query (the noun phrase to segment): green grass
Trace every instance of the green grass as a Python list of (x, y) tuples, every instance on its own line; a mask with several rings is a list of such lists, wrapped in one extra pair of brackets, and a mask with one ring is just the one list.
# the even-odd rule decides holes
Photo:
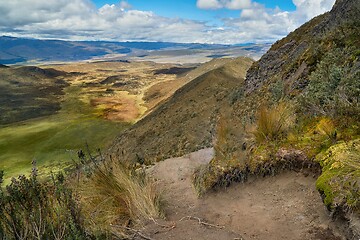
[(118, 122), (112, 122), (99, 117), (99, 110), (92, 108), (86, 100), (80, 100), (82, 91), (81, 87), (73, 86), (66, 89), (66, 94), (62, 103), (62, 110), (57, 114), (50, 116), (10, 125), (0, 128), (0, 169), (5, 170), (5, 179), (7, 183), (10, 178), (22, 174), (28, 174), (31, 169), (31, 162), (35, 158), (41, 171), (45, 174), (51, 170), (67, 167), (72, 161), (72, 159), (77, 159), (77, 151), (81, 149), (85, 150), (87, 143), (92, 150), (99, 148), (104, 150), (111, 142), (129, 124)]

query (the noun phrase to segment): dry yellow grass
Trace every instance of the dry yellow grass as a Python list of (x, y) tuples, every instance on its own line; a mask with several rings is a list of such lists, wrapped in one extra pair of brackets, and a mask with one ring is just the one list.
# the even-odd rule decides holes
[(327, 118), (322, 118), (319, 122), (316, 127), (316, 130), (321, 134), (328, 137), (330, 139), (334, 141), (336, 141), (337, 137), (337, 130), (336, 130), (334, 122), (331, 119)]
[(295, 115), (293, 109), (289, 104), (284, 102), (280, 102), (279, 104), (269, 108), (266, 106), (261, 107), (258, 113), (256, 127), (252, 132), (257, 142), (276, 140), (282, 137), (287, 134), (290, 129), (294, 124), (295, 119)]
[(84, 212), (86, 216), (88, 227), (94, 231), (105, 230), (111, 233), (119, 236), (124, 232), (124, 228), (133, 225), (140, 225), (143, 221), (162, 216), (161, 207), (161, 199), (156, 189), (155, 183), (143, 173), (129, 173), (121, 164), (111, 161), (100, 166), (96, 166), (94, 171), (89, 179), (83, 181), (80, 185), (81, 198)]

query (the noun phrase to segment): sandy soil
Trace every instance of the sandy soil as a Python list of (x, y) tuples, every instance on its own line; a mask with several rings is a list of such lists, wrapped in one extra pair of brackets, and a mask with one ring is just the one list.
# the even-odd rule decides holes
[(243, 184), (235, 184), (229, 188), (210, 193), (199, 199), (196, 195), (191, 184), (191, 177), (194, 170), (199, 165), (208, 163), (211, 159), (213, 154), (213, 149), (205, 149), (180, 158), (173, 158), (160, 162), (148, 171), (158, 180), (159, 186), (162, 190), (166, 203), (165, 209), (167, 218), (163, 221), (159, 220), (156, 224), (151, 222), (141, 231), (153, 239), (266, 239), (270, 240), (289, 239), (298, 240), (307, 239), (332, 240), (343, 238), (336, 236), (337, 229), (328, 214), (315, 187), (315, 179), (311, 176), (305, 177), (302, 173), (286, 172), (275, 177), (252, 179), (248, 182)]

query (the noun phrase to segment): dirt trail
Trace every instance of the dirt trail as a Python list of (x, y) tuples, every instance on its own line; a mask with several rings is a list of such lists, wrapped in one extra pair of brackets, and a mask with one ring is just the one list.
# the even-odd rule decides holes
[(252, 179), (243, 184), (235, 184), (229, 188), (210, 193), (199, 200), (191, 184), (191, 177), (194, 170), (197, 166), (208, 163), (213, 155), (213, 149), (206, 149), (178, 158), (173, 158), (160, 162), (148, 171), (157, 179), (166, 201), (165, 209), (167, 220), (147, 224), (143, 231), (153, 239), (258, 239), (276, 240), (285, 239), (301, 240), (306, 239), (332, 240), (343, 239), (335, 236), (333, 232), (335, 225), (331, 220), (315, 187), (315, 179), (311, 176), (305, 177), (302, 173), (286, 172), (274, 177)]

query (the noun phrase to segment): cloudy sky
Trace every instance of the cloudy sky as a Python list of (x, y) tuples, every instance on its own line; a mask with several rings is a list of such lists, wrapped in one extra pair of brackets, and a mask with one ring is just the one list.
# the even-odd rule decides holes
[(313, 17), (330, 10), (336, 0), (129, 0), (125, 1), (109, 0), (0, 0), (0, 35), (54, 39), (87, 40), (136, 41), (158, 41), (216, 43), (231, 44), (253, 42), (272, 42), (284, 36)]

